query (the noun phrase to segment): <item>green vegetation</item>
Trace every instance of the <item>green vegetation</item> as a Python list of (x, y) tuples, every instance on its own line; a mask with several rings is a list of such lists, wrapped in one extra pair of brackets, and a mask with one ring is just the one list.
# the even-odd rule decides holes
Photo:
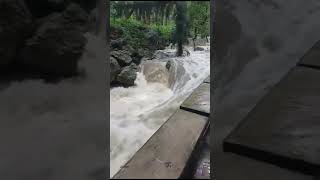
[(209, 13), (210, 6), (209, 2), (205, 1), (192, 1), (188, 3), (188, 14), (189, 18), (190, 32), (194, 40), (199, 36), (202, 38), (208, 38), (206, 37), (210, 35), (210, 11)]
[(174, 28), (174, 24), (172, 23), (166, 25), (146, 24), (134, 18), (131, 17), (127, 19), (121, 18), (111, 19), (111, 27), (119, 30), (124, 33), (123, 34), (122, 38), (124, 38), (128, 43), (130, 46), (135, 47), (148, 48), (150, 44), (149, 45), (148, 37), (148, 33), (153, 32), (155, 32), (157, 37), (157, 41), (155, 45), (162, 43), (168, 45), (171, 39), (171, 34)]
[(209, 36), (210, 14), (209, 10), (210, 8), (209, 1), (200, 2), (194, 1), (111, 1), (111, 8), (110, 12), (111, 16), (111, 27), (115, 29), (120, 29), (123, 33), (122, 37), (133, 47), (137, 48), (140, 47), (150, 47), (150, 36), (155, 39), (155, 43), (154, 47), (172, 44), (177, 45), (177, 55), (182, 56), (183, 44), (187, 44), (187, 38), (191, 37), (195, 40), (198, 36), (203, 38)]

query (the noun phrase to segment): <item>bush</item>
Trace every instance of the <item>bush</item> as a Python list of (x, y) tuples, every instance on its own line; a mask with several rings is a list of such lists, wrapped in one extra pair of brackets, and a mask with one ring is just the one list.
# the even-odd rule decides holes
[(143, 47), (147, 46), (147, 40), (143, 32), (147, 27), (140, 22), (133, 19), (112, 19), (111, 22), (111, 27), (117, 29), (121, 29), (123, 33), (124, 31), (123, 37), (128, 43), (130, 45), (133, 47)]
[(155, 31), (159, 33), (160, 37), (165, 41), (170, 41), (171, 39), (172, 31), (174, 31), (174, 27), (175, 28), (173, 24), (165, 25), (161, 25), (151, 24), (149, 27)]
[(157, 33), (159, 38), (158, 40), (158, 44), (165, 44), (164, 42), (168, 43), (171, 39), (172, 33), (173, 30), (174, 32), (174, 24), (163, 25), (159, 25), (155, 24), (146, 25), (139, 21), (135, 19), (131, 18), (127, 19), (119, 18), (114, 18), (116, 19), (111, 19), (111, 27), (112, 31), (116, 31), (123, 32), (122, 36), (128, 43), (132, 47), (137, 49), (141, 47), (142, 48), (150, 48), (149, 40), (147, 36), (146, 37), (147, 32), (153, 31)]

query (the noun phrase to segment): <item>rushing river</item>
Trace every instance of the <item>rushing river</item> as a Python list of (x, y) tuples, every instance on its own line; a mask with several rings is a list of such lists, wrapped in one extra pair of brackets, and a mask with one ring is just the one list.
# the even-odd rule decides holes
[[(158, 51), (158, 54), (164, 54), (165, 58), (160, 58), (150, 61), (143, 62), (141, 65), (141, 72), (137, 73), (137, 78), (135, 82), (135, 86), (127, 88), (119, 87), (110, 89), (110, 126), (111, 130), (110, 143), (110, 173), (111, 177), (119, 170), (152, 135), (178, 108), (179, 106), (197, 86), (199, 86), (202, 82), (210, 73), (210, 51), (209, 46), (205, 46), (206, 51), (194, 51), (189, 47), (190, 56), (180, 57), (174, 57), (175, 50), (171, 49), (167, 49), (162, 51)], [(171, 61), (169, 71), (165, 66), (167, 61)]]

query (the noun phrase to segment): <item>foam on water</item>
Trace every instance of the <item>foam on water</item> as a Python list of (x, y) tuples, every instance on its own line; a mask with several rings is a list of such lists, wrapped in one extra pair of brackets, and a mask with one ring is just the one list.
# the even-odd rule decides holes
[[(178, 108), (184, 99), (210, 74), (210, 59), (209, 48), (205, 51), (199, 51), (193, 52), (190, 47), (190, 56), (169, 58), (172, 63), (168, 76), (165, 73), (165, 63), (161, 60), (153, 60), (145, 63), (155, 63), (142, 66), (143, 71), (138, 74), (134, 87), (125, 88), (119, 87), (111, 89), (110, 94), (110, 125), (111, 129), (110, 150), (110, 176), (112, 177), (134, 154), (152, 135)], [(163, 51), (172, 54), (175, 50), (168, 49)], [(164, 78), (171, 78), (172, 82), (168, 84), (169, 80)], [(155, 80), (158, 76), (159, 80)]]

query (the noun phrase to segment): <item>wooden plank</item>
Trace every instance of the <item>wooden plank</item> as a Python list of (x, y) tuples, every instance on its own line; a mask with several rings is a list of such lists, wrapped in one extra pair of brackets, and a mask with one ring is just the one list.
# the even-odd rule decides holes
[(300, 171), (304, 173), (312, 174), (320, 170), (320, 110), (320, 85), (319, 81), (320, 77), (320, 71), (315, 69), (303, 67), (295, 67), (285, 78), (278, 83), (274, 89), (267, 95), (263, 99), (231, 133), (224, 141), (224, 150), (244, 155), (275, 164), (279, 166)]
[(182, 110), (179, 110), (165, 123), (159, 129), (147, 142), (134, 156), (113, 178), (118, 179), (124, 179), (128, 178), (133, 179), (175, 179), (179, 178), (184, 169), (189, 158), (198, 140), (208, 121), (208, 118), (197, 114)]
[(210, 74), (204, 81), (204, 83), (210, 83)]
[(200, 114), (205, 116), (209, 116), (210, 112), (210, 84), (206, 83), (202, 83), (198, 88), (194, 90), (194, 91), (183, 103), (180, 107), (182, 109), (192, 112)]
[(320, 70), (320, 41), (318, 41), (302, 58), (298, 65), (303, 66), (311, 67), (315, 68), (319, 68)]

